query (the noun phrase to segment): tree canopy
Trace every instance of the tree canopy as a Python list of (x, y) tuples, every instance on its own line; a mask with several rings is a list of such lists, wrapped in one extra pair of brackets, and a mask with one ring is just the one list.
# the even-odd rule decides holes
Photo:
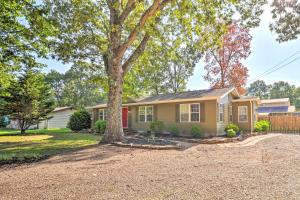
[(271, 6), (272, 8), (272, 17), (274, 21), (274, 22), (270, 24), (270, 29), (276, 33), (277, 33), (278, 37), (277, 36), (277, 41), (281, 42), (285, 42), (291, 40), (297, 39), (299, 34), (300, 34), (300, 2), (297, 0), (274, 0)]
[(269, 91), (271, 86), (269, 86), (262, 80), (258, 80), (254, 82), (250, 84), (250, 85), (247, 89), (247, 95), (260, 97), (262, 99), (268, 99), (270, 95), (270, 91)]
[(103, 103), (104, 99), (104, 95), (108, 92), (104, 90), (105, 86), (102, 85), (100, 81), (104, 75), (98, 73), (99, 71), (93, 69), (87, 66), (83, 66), (77, 63), (77, 64), (72, 66), (66, 73), (60, 73), (54, 70), (52, 70), (47, 74), (45, 79), (48, 84), (50, 84), (54, 94), (57, 106), (72, 106), (76, 108), (83, 108), (87, 106), (91, 106), (99, 103)]
[(42, 5), (38, 5), (32, 0), (24, 0), (22, 1), (14, 0), (8, 1), (0, 1), (0, 71), (1, 75), (0, 82), (0, 86), (9, 83), (9, 79), (13, 77), (15, 71), (21, 70), (21, 68), (26, 66), (35, 67), (42, 65), (36, 61), (36, 57), (45, 57), (48, 51), (47, 38), (50, 34), (51, 30), (51, 22), (44, 20), (43, 16), (45, 12)]
[(245, 59), (249, 56), (251, 52), (250, 47), (251, 40), (252, 38), (249, 32), (249, 29), (237, 24), (238, 23), (234, 23), (229, 26), (228, 31), (222, 38), (221, 46), (213, 47), (208, 50), (206, 54), (205, 59), (206, 64), (204, 68), (207, 72), (207, 73), (204, 77), (205, 80), (209, 81), (212, 87), (217, 88), (232, 87), (236, 87), (238, 91), (242, 94), (245, 92), (244, 86), (245, 87), (248, 76), (248, 69), (243, 65), (241, 61)]

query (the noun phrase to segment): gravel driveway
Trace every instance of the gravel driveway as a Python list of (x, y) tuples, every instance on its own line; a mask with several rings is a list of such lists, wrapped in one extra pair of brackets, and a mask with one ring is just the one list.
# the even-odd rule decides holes
[(95, 147), (74, 153), (54, 157), (48, 160), (28, 165), (4, 167), (0, 168), (0, 199), (93, 199), (177, 199), (290, 199), (300, 199), (300, 135), (279, 135), (275, 137), (266, 138), (250, 146), (230, 147), (215, 145), (199, 145), (191, 147), (183, 151), (169, 150), (160, 151), (156, 150), (135, 150), (118, 147), (106, 146)]

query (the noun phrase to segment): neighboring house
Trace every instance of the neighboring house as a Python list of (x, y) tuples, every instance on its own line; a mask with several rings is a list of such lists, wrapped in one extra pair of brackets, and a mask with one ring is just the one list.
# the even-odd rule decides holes
[(291, 106), (289, 98), (283, 98), (279, 99), (273, 99), (261, 100), (261, 102), (257, 110), (258, 114), (261, 115), (268, 115), (271, 113), (291, 113), (296, 111), (295, 106)]
[[(165, 126), (165, 131), (167, 131), (173, 126), (178, 127), (181, 135), (189, 135), (190, 131), (192, 125), (200, 126), (203, 130), (206, 137), (215, 136), (224, 134), (224, 129), (227, 124), (231, 122), (235, 123), (243, 130), (248, 131), (252, 131), (257, 118), (256, 110), (259, 100), (257, 97), (241, 97), (235, 88), (226, 88), (222, 89), (212, 89), (191, 91), (176, 93), (154, 95), (137, 101), (123, 104), (122, 111), (122, 117), (123, 127), (139, 131), (148, 131), (151, 121), (163, 121)], [(102, 104), (90, 108), (93, 114), (93, 124), (97, 120), (107, 120), (107, 104)]]
[(74, 111), (73, 107), (57, 107), (48, 115), (49, 119), (47, 120), (41, 121), (39, 124), (39, 129), (45, 129), (62, 128), (66, 128), (69, 121), (70, 116), (74, 113), (75, 109)]

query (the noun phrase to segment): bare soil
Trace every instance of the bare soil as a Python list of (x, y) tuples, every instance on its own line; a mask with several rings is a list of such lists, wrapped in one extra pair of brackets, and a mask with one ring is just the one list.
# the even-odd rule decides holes
[(18, 166), (7, 165), (0, 168), (0, 199), (81, 199), (188, 199), (300, 199), (300, 135), (279, 135), (272, 137), (267, 137), (256, 142), (251, 141), (251, 145), (243, 145), (227, 146), (198, 144), (181, 151), (175, 150), (155, 150), (129, 149), (107, 145), (103, 145), (51, 158), (40, 162)]

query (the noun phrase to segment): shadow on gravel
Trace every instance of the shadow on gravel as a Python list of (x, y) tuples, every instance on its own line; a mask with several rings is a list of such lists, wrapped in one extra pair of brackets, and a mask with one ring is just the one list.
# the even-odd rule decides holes
[[(99, 145), (94, 145), (91, 147), (83, 150), (67, 153), (62, 154), (40, 162), (38, 163), (43, 163), (54, 164), (64, 162), (64, 163), (69, 162), (77, 162), (93, 160), (94, 161), (98, 161), (102, 160), (121, 154), (129, 154), (139, 150), (136, 149), (119, 147), (107, 144), (103, 144)], [(146, 151), (148, 150), (143, 150)]]

